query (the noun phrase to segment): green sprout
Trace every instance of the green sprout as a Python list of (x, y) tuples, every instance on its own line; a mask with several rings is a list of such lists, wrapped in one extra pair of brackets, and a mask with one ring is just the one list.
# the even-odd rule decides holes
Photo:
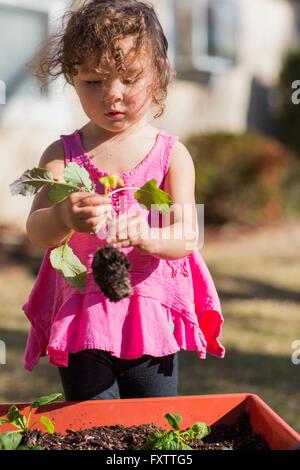
[(161, 432), (156, 432), (147, 436), (147, 442), (135, 450), (194, 450), (186, 442), (190, 440), (197, 439), (203, 440), (202, 439), (211, 433), (211, 428), (207, 424), (200, 422), (195, 423), (185, 431), (181, 431), (179, 426), (182, 420), (182, 416), (178, 414), (171, 414), (169, 413), (164, 416), (168, 421), (170, 425), (173, 429), (169, 431), (165, 430)]
[[(40, 397), (30, 405), (29, 413), (27, 419), (25, 415), (21, 414), (17, 406), (15, 405), (11, 405), (7, 413), (7, 418), (0, 418), (0, 427), (5, 423), (10, 424), (18, 429), (17, 430), (0, 434), (0, 450), (28, 450), (27, 446), (21, 446), (19, 445), (22, 439), (22, 435), (25, 431), (29, 431), (38, 421), (34, 422), (29, 428), (30, 419), (31, 421), (32, 410), (41, 406), (49, 404), (55, 401), (63, 395), (60, 393), (56, 393), (46, 396)], [(45, 431), (49, 434), (54, 434), (54, 426), (50, 419), (45, 416), (41, 416), (40, 421), (45, 427)], [(35, 446), (29, 449), (32, 450), (42, 450), (41, 446)]]

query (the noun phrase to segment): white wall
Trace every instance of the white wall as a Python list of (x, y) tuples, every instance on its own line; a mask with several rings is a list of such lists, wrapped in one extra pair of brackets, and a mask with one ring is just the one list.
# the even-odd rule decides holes
[(183, 81), (178, 81), (170, 90), (168, 101), (168, 110), (161, 120), (161, 125), (184, 139), (191, 131), (221, 129), (231, 131), (245, 131), (247, 124), (247, 117), (252, 79), (256, 77), (264, 86), (271, 86), (276, 83), (280, 69), (283, 56), (290, 45), (295, 33), (295, 21), (291, 5), (285, 0), (237, 0), (240, 9), (241, 31), (239, 45), (239, 58), (237, 66), (230, 68), (221, 75), (212, 77), (212, 84), (206, 85)]

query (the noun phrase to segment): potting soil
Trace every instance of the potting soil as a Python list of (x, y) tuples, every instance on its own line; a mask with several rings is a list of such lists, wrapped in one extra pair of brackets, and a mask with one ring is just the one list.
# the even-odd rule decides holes
[[(110, 450), (114, 451), (121, 450), (134, 450), (138, 447), (146, 443), (147, 437), (151, 433), (164, 431), (153, 423), (137, 426), (126, 427), (122, 425), (104, 426), (95, 427), (79, 431), (67, 430), (67, 434), (63, 435), (58, 433), (50, 434), (45, 434), (38, 430), (35, 430), (24, 433), (22, 443), (30, 447), (37, 445), (42, 447), (46, 450)], [(185, 442), (194, 450), (270, 450), (269, 446), (260, 435), (253, 432), (248, 413), (244, 412), (236, 423), (232, 425), (223, 425), (213, 426), (211, 434), (202, 440), (191, 440)]]

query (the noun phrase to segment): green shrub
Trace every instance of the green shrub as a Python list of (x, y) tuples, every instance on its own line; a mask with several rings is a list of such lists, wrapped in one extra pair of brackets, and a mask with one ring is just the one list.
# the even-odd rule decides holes
[[(294, 173), (294, 169), (298, 160), (276, 140), (255, 134), (243, 134), (214, 133), (210, 134), (191, 135), (185, 143), (194, 160), (196, 172), (196, 185), (195, 194), (197, 203), (205, 204), (205, 223), (222, 224), (229, 222), (234, 222), (252, 225), (267, 221), (273, 221), (284, 215), (287, 204), (285, 192), (290, 191), (290, 181), (294, 178), (293, 185), (297, 183)], [(290, 212), (293, 206), (294, 202), (290, 207)]]
[(300, 80), (300, 48), (291, 51), (287, 54), (284, 60), (277, 89), (278, 97), (278, 107), (277, 111), (278, 127), (278, 136), (283, 143), (296, 152), (297, 156), (300, 157), (300, 104), (294, 104), (292, 101), (292, 94), (297, 90), (292, 88), (293, 81)]

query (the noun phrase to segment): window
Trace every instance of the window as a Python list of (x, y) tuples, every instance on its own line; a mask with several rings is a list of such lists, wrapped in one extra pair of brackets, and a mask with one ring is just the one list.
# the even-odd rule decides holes
[(38, 55), (45, 40), (60, 28), (62, 15), (71, 0), (0, 0), (0, 42), (2, 49), (0, 56), (0, 125), (11, 127), (32, 127), (52, 125), (53, 122), (58, 123), (58, 115), (62, 123), (66, 116), (59, 91), (62, 87), (63, 79), (60, 78), (46, 86), (41, 87), (41, 83), (34, 75), (34, 68), (38, 61)]
[(238, 30), (239, 21), (236, 0), (174, 0), (175, 20), (175, 29), (176, 69), (180, 72), (195, 70), (200, 72), (217, 73), (234, 64), (237, 59), (237, 52)]
[(18, 95), (28, 95), (33, 96), (40, 95), (40, 85), (37, 80), (28, 69), (27, 65), (33, 58), (48, 35), (48, 14), (45, 12), (37, 11), (7, 4), (0, 2), (0, 42), (3, 52), (0, 56), (0, 78), (5, 85), (6, 89), (6, 101), (9, 102), (10, 97)]

